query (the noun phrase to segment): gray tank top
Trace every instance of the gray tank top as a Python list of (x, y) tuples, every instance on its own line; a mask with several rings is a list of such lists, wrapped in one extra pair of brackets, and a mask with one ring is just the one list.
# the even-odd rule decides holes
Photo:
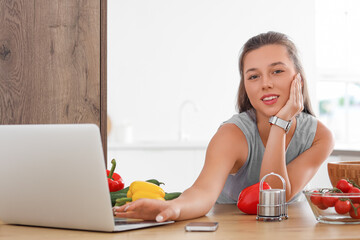
[[(249, 111), (236, 114), (223, 124), (231, 123), (234, 124), (241, 129), (245, 136), (248, 144), (248, 156), (246, 161), (237, 173), (229, 175), (222, 191), (216, 202), (219, 203), (236, 203), (240, 192), (245, 188), (259, 182), (260, 170), (263, 156), (265, 148), (260, 137), (256, 123), (256, 116), (254, 110)], [(295, 131), (286, 151), (286, 163), (288, 164), (299, 155), (311, 147), (313, 142), (317, 127), (317, 120), (311, 115), (302, 112), (296, 117), (297, 123)], [(291, 200), (294, 201), (301, 193), (301, 192)]]

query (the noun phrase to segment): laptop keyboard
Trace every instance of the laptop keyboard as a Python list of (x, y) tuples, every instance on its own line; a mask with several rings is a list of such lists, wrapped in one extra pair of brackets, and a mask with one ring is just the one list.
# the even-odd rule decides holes
[(120, 225), (126, 225), (137, 224), (142, 223), (140, 224), (152, 223), (156, 223), (156, 221), (148, 221), (137, 219), (129, 219), (119, 218), (115, 218), (115, 226)]

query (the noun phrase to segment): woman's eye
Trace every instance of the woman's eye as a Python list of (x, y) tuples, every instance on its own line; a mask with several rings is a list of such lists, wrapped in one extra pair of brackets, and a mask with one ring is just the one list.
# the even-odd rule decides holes
[(283, 70), (277, 70), (273, 71), (274, 74), (278, 74), (284, 72)]
[(247, 79), (251, 80), (255, 80), (254, 79), (258, 78), (258, 75), (252, 75)]

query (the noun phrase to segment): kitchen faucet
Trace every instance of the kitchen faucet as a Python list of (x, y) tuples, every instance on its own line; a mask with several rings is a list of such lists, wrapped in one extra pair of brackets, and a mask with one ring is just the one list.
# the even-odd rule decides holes
[(195, 112), (198, 112), (198, 108), (194, 101), (189, 100), (184, 100), (180, 106), (179, 111), (179, 139), (180, 141), (187, 140), (189, 136), (184, 134), (183, 131), (183, 118), (184, 110), (187, 104), (188, 105), (192, 105)]

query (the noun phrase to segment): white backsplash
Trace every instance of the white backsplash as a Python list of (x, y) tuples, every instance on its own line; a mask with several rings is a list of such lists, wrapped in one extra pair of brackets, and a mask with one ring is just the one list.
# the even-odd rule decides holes
[[(113, 157), (117, 160), (117, 167), (115, 172), (119, 173), (125, 181), (125, 185), (128, 186), (132, 181), (139, 180), (145, 180), (154, 178), (165, 183), (164, 190), (168, 192), (183, 191), (192, 185), (200, 173), (204, 163), (206, 148), (204, 147), (192, 148), (186, 148), (178, 149), (169, 145), (168, 146), (149, 148), (151, 147), (140, 147), (143, 145), (136, 145), (132, 148), (121, 147), (120, 149), (116, 149), (116, 147), (111, 147), (108, 153), (108, 165), (110, 168), (110, 162)], [(309, 183), (305, 188), (332, 187), (328, 176), (327, 167), (327, 163), (332, 161), (349, 160), (349, 159), (354, 160), (354, 158), (341, 158), (337, 156), (330, 156), (322, 165)]]

